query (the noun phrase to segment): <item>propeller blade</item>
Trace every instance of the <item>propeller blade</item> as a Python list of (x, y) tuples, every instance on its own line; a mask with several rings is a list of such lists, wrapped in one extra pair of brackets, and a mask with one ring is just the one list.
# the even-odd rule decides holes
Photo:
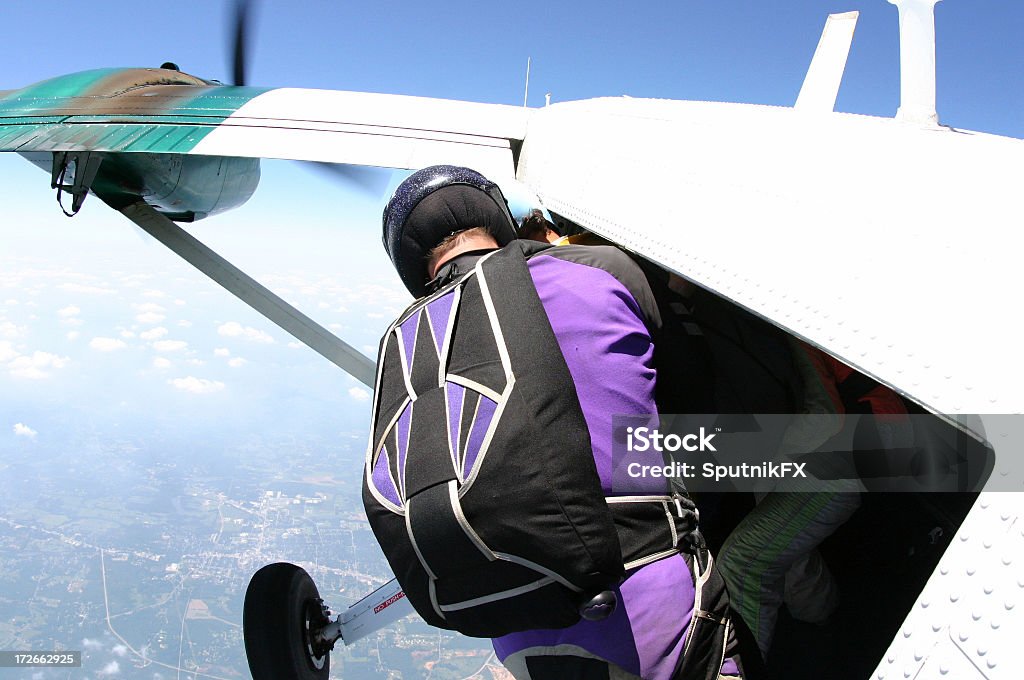
[(387, 190), (393, 172), (389, 169), (375, 167), (311, 161), (307, 163), (316, 170), (372, 198), (377, 199), (381, 198)]
[(246, 84), (246, 73), (248, 49), (248, 24), (251, 3), (247, 0), (236, 0), (232, 30), (232, 63), (233, 85), (242, 86)]

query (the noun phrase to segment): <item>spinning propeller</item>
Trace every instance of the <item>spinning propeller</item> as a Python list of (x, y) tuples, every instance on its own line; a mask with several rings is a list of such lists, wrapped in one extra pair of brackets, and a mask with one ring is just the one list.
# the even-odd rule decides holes
[[(391, 179), (391, 172), (385, 169), (326, 162), (308, 162), (306, 165), (342, 184), (368, 197), (378, 200), (382, 199)], [(250, 0), (236, 0), (229, 32), (232, 85), (245, 87), (249, 61), (251, 36), (250, 24), (254, 2)]]

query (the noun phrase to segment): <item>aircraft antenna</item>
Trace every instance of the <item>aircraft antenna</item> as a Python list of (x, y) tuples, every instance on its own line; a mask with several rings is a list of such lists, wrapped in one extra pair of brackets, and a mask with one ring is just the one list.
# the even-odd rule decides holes
[(530, 69), (531, 63), (531, 59), (532, 58), (528, 57), (526, 73), (526, 79), (524, 97), (524, 102), (523, 104), (524, 108), (527, 107), (527, 103), (529, 86)]

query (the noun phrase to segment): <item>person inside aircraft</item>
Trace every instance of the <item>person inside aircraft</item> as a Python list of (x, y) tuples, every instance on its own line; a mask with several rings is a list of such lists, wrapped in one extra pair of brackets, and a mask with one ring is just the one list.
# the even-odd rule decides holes
[[(759, 494), (757, 505), (732, 531), (721, 550), (720, 567), (728, 585), (733, 604), (750, 628), (764, 657), (769, 653), (780, 606), (785, 603), (793, 620), (820, 625), (828, 621), (839, 606), (839, 589), (816, 547), (838, 529), (860, 506), (860, 496), (852, 468), (847, 479), (831, 481), (807, 492), (784, 491)], [(867, 424), (879, 429), (877, 449), (907, 444), (909, 424), (905, 407), (896, 394), (824, 352), (798, 340), (790, 339), (791, 352), (803, 383), (802, 406), (793, 417), (780, 445), (780, 456), (816, 450), (842, 429), (844, 413), (857, 412), (882, 416), (858, 422), (858, 429)]]
[(561, 246), (566, 245), (592, 245), (613, 246), (611, 242), (591, 232), (583, 230), (573, 234), (561, 234), (558, 228), (545, 214), (543, 210), (535, 208), (521, 221), (520, 238)]
[[(528, 270), (557, 342), (576, 388), (602, 489), (612, 495), (611, 472), (612, 415), (625, 413), (656, 414), (653, 333), (662, 325), (657, 303), (641, 269), (618, 248), (566, 246), (555, 248), (543, 243), (522, 244)], [(517, 679), (608, 678), (639, 678), (665, 680), (678, 677), (688, 663), (709, 664), (690, 653), (684, 656), (695, 596), (694, 571), (681, 553), (676, 552), (628, 570), (624, 581), (614, 589), (620, 604), (608, 618), (599, 621), (583, 620), (566, 628), (514, 632), (492, 639), (498, 657)], [(495, 196), (496, 186), (472, 170), (436, 165), (413, 174), (398, 188), (385, 211), (385, 247), (400, 276), (414, 296), (422, 296), (458, 280), (474, 269), (484, 256), (505, 246), (516, 237), (506, 229), (511, 216)], [(725, 649), (709, 662), (722, 666), (700, 671), (699, 677), (738, 677), (741, 665), (729, 625), (707, 624), (718, 635), (730, 634)], [(531, 214), (537, 230), (527, 231), (541, 241), (552, 228)], [(725, 598), (719, 582), (713, 598)], [(695, 633), (691, 650), (702, 644)]]
[(540, 209), (534, 208), (522, 221), (519, 232), (519, 237), (544, 243), (549, 243), (556, 244), (564, 238), (558, 233), (554, 224), (544, 217), (543, 213)]

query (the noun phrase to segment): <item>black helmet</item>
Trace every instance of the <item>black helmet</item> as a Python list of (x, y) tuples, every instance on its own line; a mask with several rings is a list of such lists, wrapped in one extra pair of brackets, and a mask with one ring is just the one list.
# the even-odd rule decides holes
[(426, 294), (428, 252), (451, 234), (475, 227), (485, 227), (501, 247), (516, 239), (515, 223), (500, 188), (475, 170), (458, 166), (436, 165), (415, 172), (398, 186), (383, 212), (383, 244), (402, 281), (413, 296), (419, 298)]

